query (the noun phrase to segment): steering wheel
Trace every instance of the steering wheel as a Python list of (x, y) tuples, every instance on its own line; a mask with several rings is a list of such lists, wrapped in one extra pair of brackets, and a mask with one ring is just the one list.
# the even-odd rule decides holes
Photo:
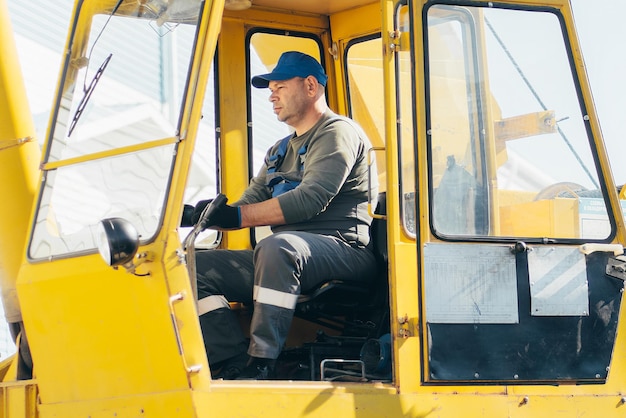
[(549, 185), (538, 192), (534, 199), (536, 202), (537, 200), (552, 199), (558, 197), (560, 194), (565, 192), (570, 193), (572, 197), (576, 197), (580, 191), (587, 191), (588, 189), (581, 185), (576, 183), (570, 182), (560, 182)]

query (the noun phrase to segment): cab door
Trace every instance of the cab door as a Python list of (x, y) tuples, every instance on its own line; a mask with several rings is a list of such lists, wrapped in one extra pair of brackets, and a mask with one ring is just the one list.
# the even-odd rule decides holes
[[(194, 143), (202, 111), (202, 87), (207, 83), (224, 2), (158, 2), (76, 1), (41, 167), (41, 181), (25, 260), (16, 283), (36, 374), (41, 408), (58, 416), (68, 416), (90, 410), (95, 403), (101, 411), (104, 400), (125, 398), (128, 409), (141, 403), (144, 410), (171, 416), (194, 408), (190, 389), (208, 388), (210, 376), (193, 297), (190, 282), (177, 231)], [(126, 246), (117, 247), (126, 256), (121, 269), (108, 267), (98, 253), (107, 244), (99, 229), (101, 219), (124, 219), (136, 234), (137, 256)], [(175, 392), (176, 400), (165, 405), (162, 395)]]
[(606, 382), (614, 346), (623, 282), (613, 267), (623, 251), (615, 218), (621, 216), (598, 130), (576, 47), (562, 8), (527, 4), (522, 6), (440, 1), (408, 5), (408, 18), (401, 24), (411, 29), (412, 90), (414, 101), (399, 101), (400, 109), (411, 108), (416, 154), (401, 156), (409, 161), (415, 157), (415, 191), (403, 191), (404, 198), (415, 192), (416, 233), (419, 269), (420, 322), (422, 333), (422, 381), (435, 383), (596, 382)]

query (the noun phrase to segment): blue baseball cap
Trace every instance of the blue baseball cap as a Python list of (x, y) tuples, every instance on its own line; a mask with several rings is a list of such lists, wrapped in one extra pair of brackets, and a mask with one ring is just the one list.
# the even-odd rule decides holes
[(327, 78), (323, 68), (315, 58), (303, 53), (295, 51), (288, 51), (281, 55), (276, 66), (271, 73), (254, 76), (251, 81), (253, 86), (257, 88), (267, 88), (270, 81), (274, 81), (287, 80), (296, 77), (300, 77), (305, 78), (309, 76), (314, 76), (321, 85), (326, 86)]

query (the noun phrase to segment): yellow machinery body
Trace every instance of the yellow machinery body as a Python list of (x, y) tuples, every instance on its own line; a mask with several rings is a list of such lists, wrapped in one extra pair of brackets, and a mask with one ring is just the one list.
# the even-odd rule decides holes
[[(621, 303), (626, 260), (621, 258), (626, 236), (619, 191), (613, 181), (585, 73), (569, 0), (482, 1), (262, 0), (76, 0), (52, 112), (42, 152), (34, 136), (15, 52), (5, 0), (0, 0), (0, 194), (6, 203), (0, 206), (0, 281), (7, 320), (18, 325), (32, 359), (32, 374), (21, 379), (18, 361), (26, 345), (0, 365), (0, 418), (55, 417), (521, 417), (624, 416), (626, 409), (626, 321)], [(301, 371), (268, 381), (228, 381), (211, 379), (180, 222), (183, 206), (221, 193), (236, 199), (259, 168), (266, 148), (284, 135), (285, 127), (274, 120), (266, 91), (251, 89), (250, 77), (272, 69), (282, 51), (303, 50), (319, 59), (329, 76), (326, 93), (330, 108), (358, 121), (368, 133), (386, 202), (380, 246), (385, 248), (377, 305), (367, 312), (358, 311), (360, 324), (375, 323), (362, 334), (319, 324), (298, 314), (284, 351), (285, 364)], [(97, 225), (102, 219), (123, 218), (138, 230), (138, 251), (114, 269), (98, 254), (105, 239)], [(259, 229), (209, 234), (195, 247), (249, 249), (267, 232)], [(377, 364), (369, 364), (361, 346), (349, 354), (341, 349), (356, 339), (368, 347), (379, 347)], [(245, 328), (250, 309), (234, 304)], [(336, 371), (323, 361), (357, 365)]]

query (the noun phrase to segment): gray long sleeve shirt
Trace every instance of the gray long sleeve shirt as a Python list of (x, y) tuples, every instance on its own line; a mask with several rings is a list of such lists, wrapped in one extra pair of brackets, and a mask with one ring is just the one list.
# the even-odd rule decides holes
[[(371, 143), (361, 128), (351, 120), (327, 110), (317, 123), (308, 131), (299, 137), (293, 134), (289, 141), (283, 161), (277, 171), (284, 178), (291, 181), (300, 182), (295, 188), (277, 196), (287, 224), (271, 226), (274, 232), (287, 231), (305, 231), (336, 236), (350, 243), (364, 246), (369, 243), (369, 229), (372, 219), (367, 210), (368, 194), (368, 187), (371, 187), (371, 198), (375, 203), (378, 190), (376, 165), (372, 162), (370, 182), (368, 179), (367, 152), (371, 147)], [(255, 203), (272, 198), (272, 189), (268, 185), (268, 178), (274, 175), (268, 173), (268, 167), (271, 156), (276, 154), (280, 140), (267, 151), (263, 166), (235, 205)], [(300, 170), (300, 158), (304, 164)], [(306, 151), (302, 154), (303, 146)]]

